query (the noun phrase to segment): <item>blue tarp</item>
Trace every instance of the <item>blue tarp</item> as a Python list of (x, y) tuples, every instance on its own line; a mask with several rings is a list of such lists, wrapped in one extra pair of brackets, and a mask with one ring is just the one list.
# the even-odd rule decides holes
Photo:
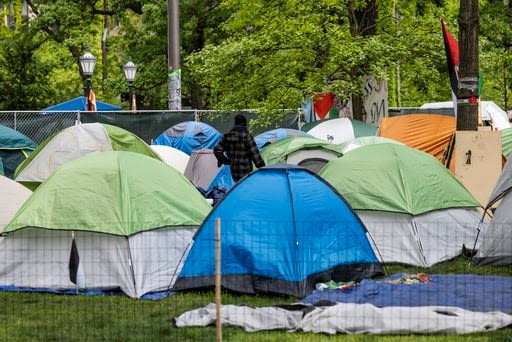
[(339, 194), (323, 180), (306, 169), (289, 165), (276, 166), (272, 165), (255, 171), (234, 186), (205, 220), (194, 239), (194, 243), (174, 288), (184, 289), (213, 286), (215, 273), (214, 242), (215, 220), (221, 219), (222, 263), (223, 286), (234, 291), (245, 293), (263, 292), (287, 294), (302, 297), (314, 290), (314, 279), (327, 275), (342, 278), (358, 278), (371, 277), (381, 273), (381, 268), (366, 236), (366, 228)]
[[(48, 112), (57, 111), (86, 111), (86, 100), (85, 96), (80, 96), (70, 100), (42, 109), (43, 114), (52, 114)], [(121, 107), (117, 106), (111, 104), (96, 100), (97, 111), (116, 111), (121, 110)]]
[(334, 290), (316, 290), (311, 294), (303, 299), (301, 303), (310, 304), (315, 304), (322, 301), (329, 301), (335, 303), (369, 303), (378, 307), (399, 306), (413, 307), (418, 306), (452, 306), (479, 312), (500, 311), (507, 313), (512, 313), (512, 277), (492, 276), (482, 276), (469, 274), (451, 275), (442, 275), (438, 274), (428, 275), (431, 283), (411, 284), (394, 284), (393, 281), (405, 275), (399, 273), (382, 280), (376, 280), (364, 279), (359, 285), (344, 291), (338, 289)]
[[(72, 290), (70, 289), (63, 290), (47, 288), (15, 287), (17, 286), (0, 286), (0, 292), (19, 292), (42, 293), (48, 293), (66, 295), (84, 295), (89, 296), (102, 295), (127, 296), (122, 290), (118, 289), (109, 290), (89, 289)], [(175, 292), (169, 291), (161, 291), (157, 292), (151, 292), (144, 295), (139, 299), (145, 299), (150, 300), (161, 299), (175, 294)]]
[(191, 121), (187, 121), (174, 125), (156, 137), (152, 144), (157, 145), (164, 145), (176, 148), (190, 155), (194, 151), (202, 149), (213, 149), (222, 137), (222, 134), (210, 125), (201, 122)]

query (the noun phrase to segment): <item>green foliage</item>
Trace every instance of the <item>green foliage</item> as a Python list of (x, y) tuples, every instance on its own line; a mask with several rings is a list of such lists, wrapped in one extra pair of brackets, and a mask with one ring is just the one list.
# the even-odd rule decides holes
[[(297, 110), (303, 97), (313, 92), (332, 90), (343, 100), (360, 93), (362, 81), (368, 73), (388, 81), (390, 106), (418, 106), (425, 102), (446, 100), (450, 98), (449, 80), (440, 23), (441, 18), (445, 18), (453, 35), (457, 37), (459, 1), (453, 0), (377, 0), (376, 34), (369, 36), (352, 36), (350, 32), (349, 8), (363, 10), (369, 1), (304, 0), (273, 1), (255, 0), (180, 0), (180, 30), (182, 82), (182, 104), (193, 108), (229, 110), (256, 109), (261, 112), (261, 123), (281, 118), (283, 109)], [(144, 100), (144, 107), (152, 109), (166, 108), (168, 95), (167, 20), (167, 2), (154, 0), (111, 0), (104, 14), (102, 1), (78, 0), (38, 0), (30, 2), (35, 15), (25, 26), (20, 16), (21, 0), (15, 0), (13, 4), (16, 26), (0, 28), (0, 61), (1, 109), (35, 109), (82, 94), (78, 58), (88, 47), (99, 58), (92, 83), (99, 98), (115, 102), (121, 93), (128, 90), (121, 67), (131, 57), (138, 67), (134, 89)], [(481, 0), (480, 71), (485, 81), (482, 98), (505, 106), (512, 85), (511, 66), (512, 18), (510, 6), (499, 0)], [(109, 23), (107, 40), (108, 59), (102, 64), (101, 42), (103, 31), (103, 14), (107, 15)], [(2, 1), (4, 15), (9, 13), (9, 1)]]

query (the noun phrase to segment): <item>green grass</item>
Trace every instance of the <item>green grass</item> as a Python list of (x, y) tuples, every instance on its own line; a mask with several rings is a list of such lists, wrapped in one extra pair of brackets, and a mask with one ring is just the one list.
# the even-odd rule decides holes
[[(199, 308), (214, 302), (214, 295), (212, 291), (201, 293), (183, 293), (160, 300), (137, 300), (122, 296), (76, 296), (34, 293), (0, 293), (0, 341), (95, 341), (99, 340), (120, 341), (215, 341), (215, 327), (195, 328), (176, 328), (173, 323), (173, 318), (189, 310)], [(420, 335), (400, 336), (348, 335), (340, 334), (333, 336), (300, 332), (294, 333), (274, 331), (270, 332), (246, 333), (243, 329), (231, 327), (223, 327), (223, 336), (225, 341), (409, 341), (512, 341), (512, 328), (507, 328), (492, 332), (459, 336), (434, 335), (430, 336)], [(462, 258), (457, 259), (437, 265), (429, 269), (414, 268), (395, 265), (386, 267), (388, 274), (398, 272), (438, 274), (463, 273), (512, 276), (512, 266), (500, 267), (493, 266), (475, 267)], [(266, 306), (297, 302), (293, 297), (252, 296), (223, 293), (223, 303), (254, 306)]]

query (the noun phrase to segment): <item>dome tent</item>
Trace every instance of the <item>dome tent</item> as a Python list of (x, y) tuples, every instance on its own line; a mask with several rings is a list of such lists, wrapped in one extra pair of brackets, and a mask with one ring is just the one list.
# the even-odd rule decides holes
[(213, 286), (215, 277), (214, 236), (215, 219), (221, 218), (222, 287), (242, 293), (273, 293), (303, 297), (313, 290), (317, 282), (330, 280), (341, 281), (357, 280), (383, 274), (368, 240), (365, 227), (340, 195), (324, 181), (306, 169), (290, 165), (279, 165), (260, 168), (236, 184), (214, 208), (194, 238), (194, 243), (181, 271), (174, 289), (180, 290)]
[(140, 153), (151, 157), (160, 160), (158, 156), (145, 142), (135, 135), (119, 127), (106, 124), (96, 123), (91, 123), (87, 124), (81, 124), (69, 127), (48, 138), (38, 146), (36, 150), (22, 163), (17, 167), (15, 175), (15, 180), (32, 189), (36, 188), (55, 170), (62, 165), (70, 161), (83, 156), (92, 152), (102, 151), (128, 151)]
[(219, 167), (218, 164), (217, 159), (211, 149), (201, 149), (193, 152), (186, 166), (184, 173), (185, 177), (189, 179), (195, 186), (206, 191), (211, 190), (213, 187), (218, 186), (222, 187), (227, 190), (232, 187), (235, 182), (232, 178), (229, 165), (223, 165)]
[(14, 217), (16, 213), (23, 204), (30, 196), (32, 192), (22, 185), (9, 178), (0, 175), (0, 233), (2, 233), (4, 228), (10, 221)]
[(350, 140), (340, 144), (342, 146), (342, 150), (343, 154), (347, 153), (357, 148), (369, 145), (387, 143), (402, 144), (402, 143), (394, 140), (382, 137), (376, 136), (368, 136), (364, 137), (361, 137)]
[(15, 171), (18, 165), (24, 161), (37, 146), (31, 139), (19, 132), (4, 125), (0, 125), (0, 172), (3, 168), (3, 174), (12, 179), (14, 176)]
[(191, 239), (211, 208), (199, 192), (179, 172), (159, 161), (137, 153), (115, 152), (92, 153), (63, 165), (52, 174), (23, 205), (12, 220), (5, 228), (5, 236), (0, 249), (0, 284), (18, 287), (90, 290), (120, 289), (130, 297), (138, 298), (147, 293), (166, 290), (171, 288), (188, 248)]
[(336, 144), (342, 143), (355, 138), (365, 136), (375, 136), (377, 133), (377, 128), (364, 122), (358, 120), (345, 118), (333, 118), (324, 120), (316, 121), (306, 124), (301, 129), (314, 137)]
[(438, 160), (443, 161), (451, 140), (456, 128), (456, 121), (454, 117), (445, 115), (429, 114), (406, 114), (393, 117), (382, 118), (380, 122), (378, 135), (380, 136), (398, 141), (410, 147), (420, 150), (436, 157)]
[(222, 137), (221, 133), (210, 125), (201, 122), (193, 121), (186, 121), (175, 125), (163, 132), (155, 138), (152, 144), (155, 145), (167, 145), (178, 149), (190, 155), (195, 151), (201, 149), (213, 149)]
[(509, 157), (502, 172), (489, 199), (485, 210), (489, 210), (499, 203), (496, 207), (488, 227), (482, 232), (478, 238), (480, 245), (474, 258), (475, 264), (482, 265), (490, 264), (495, 265), (503, 265), (512, 264), (512, 233), (510, 228), (512, 221), (512, 191), (512, 162)]
[(342, 155), (342, 147), (338, 145), (332, 144), (326, 141), (312, 137), (295, 136), (286, 138), (273, 143), (267, 146), (261, 151), (261, 155), (266, 165), (280, 164), (283, 163), (297, 165), (305, 167), (311, 171), (317, 173), (328, 161), (336, 158)]
[(188, 162), (190, 158), (190, 156), (183, 152), (175, 148), (169, 146), (161, 145), (150, 145), (151, 149), (168, 165), (175, 168), (183, 174), (186, 168)]
[(270, 144), (288, 137), (297, 136), (313, 137), (305, 132), (296, 129), (286, 128), (276, 128), (278, 129), (273, 129), (262, 133), (254, 137), (257, 146), (260, 150), (269, 144)]
[(438, 161), (427, 153), (399, 144), (386, 143), (363, 146), (347, 153), (342, 157), (328, 163), (318, 174), (341, 193), (359, 216), (369, 231), (380, 253), (381, 261), (388, 263), (402, 263), (425, 267), (429, 267), (436, 263), (453, 258), (461, 253), (463, 246), (473, 246), (481, 216), (478, 209), (480, 204), (459, 181)]

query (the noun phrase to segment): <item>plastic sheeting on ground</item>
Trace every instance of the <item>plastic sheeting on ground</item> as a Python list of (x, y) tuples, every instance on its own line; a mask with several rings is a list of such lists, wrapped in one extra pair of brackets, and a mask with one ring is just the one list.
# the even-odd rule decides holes
[[(379, 308), (369, 304), (353, 304), (341, 303), (331, 306), (322, 307), (304, 306), (292, 309), (290, 304), (288, 308), (272, 307), (253, 308), (245, 306), (225, 305), (221, 307), (221, 319), (223, 325), (240, 327), (250, 332), (265, 330), (274, 330), (297, 331), (334, 334), (338, 332), (352, 334), (357, 333), (380, 334), (408, 334), (412, 333), (431, 334), (462, 334), (496, 330), (512, 324), (512, 316), (499, 312), (475, 312), (453, 307), (434, 306), (418, 307), (395, 307)], [(207, 326), (216, 323), (216, 309), (214, 304), (209, 304), (205, 307), (186, 312), (174, 320), (177, 327)]]
[(303, 299), (301, 303), (310, 304), (327, 301), (335, 303), (369, 303), (378, 307), (401, 306), (413, 307), (418, 306), (451, 306), (480, 312), (499, 311), (507, 313), (512, 313), (512, 277), (488, 276), (481, 276), (468, 274), (452, 275), (429, 275), (430, 283), (422, 284), (396, 284), (392, 282), (405, 274), (397, 273), (386, 279), (380, 280), (374, 280), (364, 279), (359, 285), (352, 288), (348, 291), (334, 290), (317, 290)]
[[(100, 295), (127, 296), (121, 289), (106, 289), (102, 290), (98, 289), (63, 289), (41, 288), (22, 287), (12, 286), (7, 285), (5, 286), (0, 286), (0, 292), (19, 292), (42, 293), (47, 293), (65, 295), (76, 295), (95, 296)], [(143, 295), (140, 299), (149, 300), (153, 300), (162, 299), (169, 296), (173, 295), (177, 293), (170, 290), (164, 291), (159, 291), (147, 293)]]

